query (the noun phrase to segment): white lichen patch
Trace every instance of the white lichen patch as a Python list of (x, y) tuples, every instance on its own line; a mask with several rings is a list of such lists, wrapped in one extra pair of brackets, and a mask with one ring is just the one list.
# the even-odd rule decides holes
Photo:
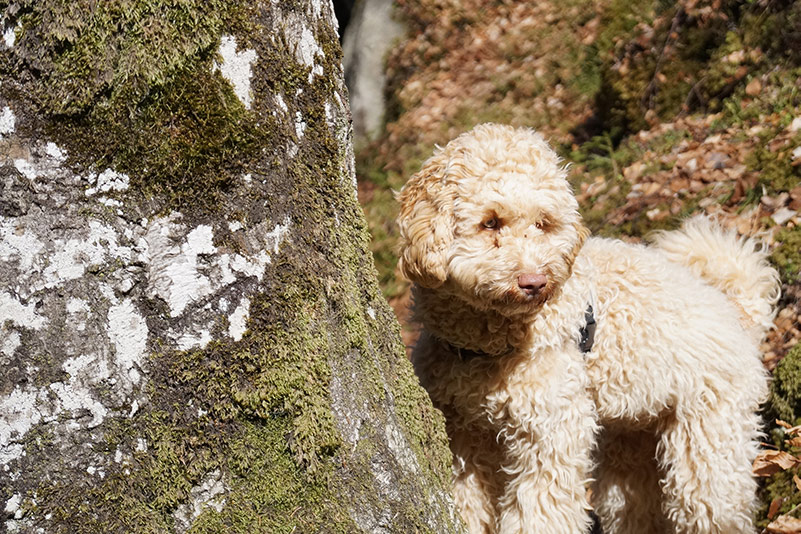
[[(321, 16), (322, 6), (322, 2), (319, 0), (313, 0), (310, 4), (312, 14), (315, 19), (319, 19)], [(338, 27), (338, 22), (336, 17), (331, 17), (336, 26)], [(329, 7), (333, 13), (333, 6), (329, 0)]]
[(62, 149), (52, 142), (47, 142), (45, 149), (45, 153), (56, 162), (61, 163), (66, 160), (66, 154)]
[(385, 436), (389, 447), (398, 463), (406, 472), (415, 476), (419, 476), (421, 471), (411, 447), (397, 424), (393, 422), (385, 426)]
[(294, 126), (296, 134), (298, 139), (301, 139), (304, 135), (307, 127), (307, 123), (303, 119), (303, 117), (300, 111), (297, 111), (295, 114)]
[(16, 224), (14, 219), (4, 219), (0, 216), (0, 261), (7, 261), (15, 260), (19, 262), (19, 268), (21, 272), (28, 272), (32, 268), (35, 259), (44, 248), (44, 243), (37, 236), (24, 226)]
[(22, 27), (19, 23), (16, 27), (8, 27), (3, 34), (3, 40), (6, 47), (11, 48), (15, 45), (16, 41), (16, 28)]
[(85, 196), (91, 196), (98, 193), (119, 192), (125, 191), (129, 188), (130, 182), (129, 176), (123, 173), (118, 173), (110, 169), (106, 169), (98, 175), (91, 173), (88, 178), (92, 186), (85, 191)]
[(14, 493), (6, 502), (4, 509), (5, 514), (9, 517), (13, 517), (20, 510), (20, 506), (22, 501), (22, 496), (18, 493)]
[(222, 511), (226, 501), (226, 495), (227, 490), (220, 470), (216, 469), (205, 476), (198, 485), (191, 489), (189, 502), (183, 504), (177, 508), (173, 515), (176, 531), (183, 532), (189, 529), (197, 518), (207, 509), (212, 509), (218, 512)]
[(50, 180), (57, 180), (63, 173), (63, 164), (66, 159), (66, 153), (54, 143), (48, 142), (44, 147), (40, 147), (38, 155), (30, 159), (20, 158), (14, 159), (13, 163), (17, 171), (28, 179), (32, 181), (39, 179)]
[[(0, 323), (5, 323), (0, 347), (6, 356), (11, 356), (24, 340), (17, 328), (38, 331), (33, 339), (47, 343), (48, 354), (59, 362), (66, 375), (63, 379), (39, 388), (30, 380), (0, 400), (0, 463), (6, 465), (24, 454), (22, 441), (28, 430), (41, 423), (53, 424), (67, 433), (99, 426), (112, 411), (105, 403), (112, 399), (115, 404), (133, 392), (128, 370), (135, 355), (140, 358), (142, 350), (141, 337), (131, 336), (131, 323), (114, 319), (116, 296), (108, 283), (94, 277), (85, 278), (92, 305), (84, 298), (63, 296), (72, 289), (63, 289), (68, 282), (85, 276), (89, 267), (102, 270), (109, 265), (114, 265), (106, 275), (111, 279), (120, 264), (131, 261), (134, 254), (131, 248), (119, 245), (117, 232), (110, 226), (95, 220), (81, 220), (81, 226), (55, 220), (54, 225), (37, 214), (27, 218), (0, 220), (0, 276), (13, 281), (13, 285), (6, 283), (14, 293), (0, 290)], [(107, 329), (113, 329), (109, 336), (121, 338), (115, 351), (104, 350), (99, 339)], [(47, 145), (39, 159), (62, 160), (66, 157), (56, 145)], [(105, 313), (111, 303), (112, 309), (110, 325), (104, 325), (93, 306)], [(39, 371), (39, 366), (28, 366), (25, 371), (29, 376)], [(64, 317), (65, 322), (52, 324), (48, 317)], [(91, 335), (82, 334), (91, 320)], [(32, 345), (35, 351), (45, 348)]]
[[(68, 411), (71, 417), (68, 423), (69, 428), (76, 429), (84, 427), (93, 428), (101, 424), (108, 414), (108, 410), (102, 403), (95, 399), (91, 390), (76, 379), (71, 378), (69, 383), (57, 382), (50, 384), (49, 388), (55, 395), (57, 400), (54, 404), (46, 420), (54, 420), (60, 414)], [(81, 416), (88, 411), (92, 418), (89, 422), (78, 422), (77, 418)]]
[(275, 97), (275, 102), (277, 106), (282, 112), (286, 113), (288, 112), (288, 108), (281, 94), (276, 94)]
[(271, 254), (278, 253), (280, 245), (288, 234), (290, 225), (289, 219), (265, 232), (264, 223), (246, 230), (238, 221), (230, 222), (228, 230), (241, 233), (252, 254), (224, 253), (214, 245), (214, 230), (209, 225), (200, 225), (190, 230), (180, 222), (181, 216), (176, 213), (167, 218), (155, 219), (149, 223), (146, 238), (146, 262), (150, 295), (166, 301), (172, 318), (183, 317), (180, 328), (169, 328), (165, 337), (179, 350), (203, 349), (213, 338), (212, 334), (222, 312), (229, 315), (229, 335), (238, 340), (245, 331), (249, 299), (239, 299), (238, 307), (230, 314), (231, 303), (226, 297), (208, 298), (229, 285), (248, 279), (262, 280), (271, 261)]
[(334, 129), (339, 148), (340, 172), (343, 182), (350, 177), (350, 191), (354, 198), (358, 197), (357, 192), (358, 188), (355, 170), (355, 159), (350, 138), (352, 133), (352, 127), (349, 121), (342, 119), (348, 116), (350, 112), (338, 92), (332, 95), (335, 107), (332, 113), (332, 120), (328, 123), (330, 127)]
[(4, 136), (12, 133), (15, 131), (16, 119), (15, 115), (10, 107), (5, 106), (0, 114), (0, 138)]
[(279, 250), (279, 246), (289, 233), (290, 229), (290, 220), (287, 216), (284, 220), (282, 224), (278, 224), (269, 232), (265, 236), (267, 244), (274, 254), (277, 254)]
[(313, 32), (306, 25), (301, 23), (301, 27), (300, 34), (296, 43), (295, 54), (298, 61), (307, 66), (313, 67), (315, 63), (315, 58), (317, 54), (324, 56), (324, 52), (318, 43)]
[(105, 380), (111, 377), (111, 372), (105, 361), (92, 354), (83, 354), (63, 361), (62, 368), (69, 376), (69, 380), (76, 380), (90, 376), (101, 380)]
[(292, 142), (293, 141), (287, 141), (286, 146), (287, 144), (287, 156), (289, 160), (294, 159), (297, 154), (299, 150), (299, 148), (297, 144)]
[(197, 254), (212, 254), (216, 252), (216, 248), (213, 244), (213, 231), (211, 227), (207, 225), (202, 225), (193, 229), (187, 236), (187, 241), (186, 246), (189, 250), (193, 250)]
[(199, 332), (186, 332), (179, 336), (176, 343), (178, 350), (184, 351), (194, 349), (201, 349), (207, 345), (213, 339), (210, 330), (202, 330)]
[(37, 330), (42, 328), (48, 323), (47, 319), (36, 312), (36, 302), (32, 302), (24, 304), (8, 293), (4, 291), (0, 291), (0, 324), (9, 321), (20, 327)]
[(247, 109), (251, 108), (253, 97), (251, 90), (252, 66), (258, 58), (255, 49), (248, 49), (238, 52), (235, 36), (222, 36), (218, 52), (222, 59), (220, 63), (214, 65), (231, 84), (237, 97)]
[(105, 471), (102, 467), (93, 466), (89, 465), (86, 470), (89, 474), (93, 476), (97, 476), (102, 479), (105, 477)]
[(62, 239), (52, 240), (56, 250), (44, 260), (49, 265), (43, 270), (44, 280), (42, 287), (33, 286), (35, 289), (50, 288), (60, 285), (67, 281), (82, 277), (89, 267), (101, 265), (117, 260), (126, 263), (131, 261), (134, 252), (131, 247), (120, 245), (115, 229), (105, 224), (95, 220), (89, 220), (88, 235), (80, 238)]
[[(98, 200), (100, 203), (108, 207), (112, 207), (119, 208), (124, 204), (122, 202), (115, 199), (111, 199), (106, 197), (100, 197)], [(121, 215), (122, 214), (119, 210), (117, 213)]]
[[(0, 281), (8, 290), (0, 291), (0, 342), (3, 357), (11, 357), (20, 346), (26, 346), (26, 330), (37, 330), (30, 338), (32, 351), (46, 351), (54, 366), (60, 366), (65, 375), (45, 386), (36, 386), (37, 381), (30, 379), (0, 400), (0, 463), (6, 465), (24, 454), (23, 441), (27, 432), (39, 424), (50, 424), (55, 436), (75, 436), (75, 432), (96, 428), (111, 414), (122, 414), (137, 393), (136, 386), (140, 379), (138, 366), (146, 352), (147, 326), (130, 300), (120, 300), (115, 287), (131, 288), (137, 272), (141, 272), (141, 250), (130, 243), (144, 234), (144, 229), (120, 220), (100, 221), (86, 216), (76, 217), (67, 213), (51, 218), (41, 211), (33, 211), (28, 215), (15, 218), (0, 218)], [(35, 156), (28, 161), (33, 169), (46, 168), (66, 159), (66, 154), (55, 144), (43, 143), (31, 151)], [(37, 189), (47, 191), (64, 180), (79, 186), (82, 178), (54, 168), (59, 180), (36, 184)], [(31, 378), (45, 369), (39, 365), (25, 367), (24, 372)]]
[[(62, 368), (68, 375), (67, 381), (55, 382), (49, 385), (50, 396), (45, 389), (37, 393), (37, 405), (45, 422), (51, 422), (68, 415), (67, 427), (74, 430), (80, 428), (93, 428), (101, 424), (109, 414), (109, 410), (96, 396), (93, 390), (93, 384), (103, 382), (117, 383), (118, 372), (112, 372), (108, 361), (98, 355), (88, 354), (83, 354), (63, 361)], [(90, 420), (84, 419), (87, 413), (92, 416)], [(131, 387), (126, 387), (126, 391), (130, 392)]]
[[(25, 442), (36, 427), (45, 424), (56, 448), (90, 446), (103, 434), (97, 427), (112, 417), (132, 417), (139, 411), (147, 377), (147, 357), (157, 337), (165, 350), (205, 347), (214, 336), (241, 339), (245, 332), (251, 295), (258, 290), (275, 255), (289, 235), (290, 222), (248, 222), (247, 226), (234, 220), (191, 224), (178, 214), (163, 218), (120, 216), (101, 208), (99, 201), (125, 210), (126, 197), (115, 195), (130, 189), (130, 177), (111, 169), (98, 169), (97, 174), (77, 175), (64, 166), (69, 155), (57, 145), (42, 139), (17, 152), (9, 194), (23, 195), (20, 214), (0, 216), (0, 368), (11, 368), (25, 376), (16, 388), (0, 393), (0, 465), (7, 474), (17, 469), (13, 462), (26, 454)], [(113, 460), (126, 461), (113, 455), (84, 463), (99, 477)], [(19, 131), (18, 119), (0, 105), (3, 132)], [(236, 232), (236, 249), (214, 245), (218, 230), (223, 238)], [(16, 361), (25, 352), (48, 357)], [(136, 450), (146, 450), (146, 444), (142, 439)], [(224, 330), (219, 324), (227, 318)]]
[(326, 55), (318, 42), (314, 32), (308, 26), (303, 18), (296, 14), (292, 14), (282, 21), (281, 28), (283, 31), (286, 42), (291, 44), (296, 60), (301, 64), (311, 69), (308, 78), (308, 82), (312, 84), (314, 76), (318, 76), (324, 73), (322, 65), (317, 63), (317, 57), (320, 56), (324, 60)]
[[(212, 241), (213, 236), (211, 226), (203, 225), (195, 228), (187, 234), (184, 226), (175, 222), (180, 217), (174, 214), (170, 217), (154, 219), (149, 225), (147, 232), (148, 256), (150, 291), (156, 296), (160, 297), (169, 305), (171, 318), (182, 314), (187, 305), (212, 293), (214, 289), (208, 276), (202, 274), (198, 256), (205, 254), (213, 254), (216, 250)], [(180, 241), (185, 235), (185, 241)]]
[(0, 399), (0, 442), (0, 464), (4, 465), (21, 456), (24, 452), (21, 444), (15, 442), (29, 431), (35, 425), (41, 421), (42, 415), (37, 406), (37, 392), (17, 386), (12, 392)]
[(229, 324), (228, 333), (230, 337), (237, 341), (241, 340), (246, 330), (249, 313), (250, 300), (244, 297), (234, 311), (229, 317)]
[(9, 359), (13, 356), (16, 350), (21, 344), (21, 338), (19, 332), (13, 330), (6, 332), (6, 329), (0, 324), (0, 352)]
[(89, 312), (90, 310), (87, 301), (79, 298), (72, 297), (67, 301), (66, 308), (67, 313), (72, 314), (76, 314), (82, 312)]
[(37, 171), (30, 161), (22, 158), (14, 159), (14, 165), (18, 172), (19, 172), (29, 180), (34, 180), (37, 176)]
[(144, 319), (130, 300), (125, 300), (118, 305), (112, 306), (108, 312), (108, 335), (115, 349), (115, 361), (118, 371), (117, 375), (127, 377), (134, 384), (138, 384), (140, 380), (139, 366), (146, 355), (147, 347), (148, 328)]
[(270, 231), (260, 235), (261, 225), (247, 231), (247, 238), (257, 244), (259, 251), (249, 256), (236, 253), (220, 253), (213, 243), (213, 228), (204, 224), (187, 232), (185, 227), (177, 222), (181, 217), (175, 213), (169, 218), (155, 219), (149, 223), (146, 237), (149, 286), (152, 295), (163, 299), (169, 305), (171, 317), (179, 317), (188, 306), (205, 298), (221, 288), (237, 281), (243, 276), (256, 277), (260, 282), (271, 259), (271, 254), (277, 254), (281, 243), (289, 233), (289, 219), (277, 225)]
[[(224, 265), (229, 265), (232, 270), (245, 276), (254, 276), (261, 280), (265, 272), (267, 264), (271, 263), (271, 257), (266, 251), (260, 251), (256, 256), (249, 258), (238, 254), (228, 255), (221, 257), (218, 263), (224, 270)], [(277, 252), (277, 249), (273, 252)]]
[(175, 520), (175, 530), (179, 532), (186, 532), (205, 510), (211, 509), (221, 513), (226, 500), (225, 494), (228, 490), (223, 479), (222, 473), (218, 468), (206, 475), (200, 483), (189, 491), (189, 502), (182, 504), (172, 513)]

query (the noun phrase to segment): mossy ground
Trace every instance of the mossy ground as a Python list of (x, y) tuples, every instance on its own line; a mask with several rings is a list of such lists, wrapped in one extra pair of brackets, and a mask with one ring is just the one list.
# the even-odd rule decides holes
[[(801, 345), (796, 345), (775, 369), (771, 386), (771, 395), (766, 414), (771, 419), (778, 418), (791, 425), (801, 424)], [(777, 499), (782, 500), (777, 514), (787, 513), (801, 502), (801, 496), (793, 478), (801, 475), (801, 466), (789, 469), (780, 471), (766, 479), (760, 490), (760, 508), (757, 514), (759, 521), (758, 526), (765, 527), (769, 521), (767, 517), (770, 504)], [(801, 455), (801, 448), (791, 442), (783, 427), (771, 425), (773, 427), (770, 436), (771, 440), (776, 447), (796, 456)]]
[(777, 267), (784, 283), (789, 284), (797, 284), (801, 275), (801, 227), (794, 227), (793, 229), (781, 230), (777, 235), (777, 240), (779, 244), (773, 252), (771, 258), (773, 262)]

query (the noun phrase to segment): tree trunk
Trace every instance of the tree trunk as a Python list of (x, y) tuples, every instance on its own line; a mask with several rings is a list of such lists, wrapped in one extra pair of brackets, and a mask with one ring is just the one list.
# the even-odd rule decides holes
[(417, 384), (405, 357), (396, 322), (377, 288), (364, 221), (356, 200), (347, 101), (331, 4), (320, 0), (241, 2), (218, 0), (137, 1), (23, 0), (0, 3), (4, 34), (0, 49), (0, 498), (6, 509), (0, 532), (96, 532), (462, 532), (446, 488), (450, 461), (441, 418)]

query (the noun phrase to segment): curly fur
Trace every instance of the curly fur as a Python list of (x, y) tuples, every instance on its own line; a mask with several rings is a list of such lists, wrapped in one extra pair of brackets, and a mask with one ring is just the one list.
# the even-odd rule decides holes
[[(749, 469), (756, 452), (759, 424), (755, 411), (768, 390), (757, 344), (770, 323), (778, 293), (777, 275), (752, 241), (738, 239), (705, 219), (692, 219), (679, 231), (659, 234), (651, 247), (588, 236), (558, 157), (535, 131), (488, 124), (479, 126), (439, 149), (399, 193), (400, 269), (414, 284), (415, 315), (425, 328), (413, 356), (416, 371), (434, 402), (445, 413), (454, 459), (454, 495), (471, 533), (576, 533), (590, 530), (588, 510), (593, 505), (606, 533), (752, 533), (755, 484)], [(588, 303), (594, 307), (598, 327), (592, 352), (582, 355), (577, 343)], [(544, 275), (547, 283), (535, 290), (524, 290), (521, 274)]]

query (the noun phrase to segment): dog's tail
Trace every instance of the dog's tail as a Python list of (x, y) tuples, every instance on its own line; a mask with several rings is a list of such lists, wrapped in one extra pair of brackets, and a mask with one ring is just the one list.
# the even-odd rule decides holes
[(655, 233), (654, 244), (666, 254), (669, 260), (687, 266), (696, 274), (728, 296), (741, 310), (745, 325), (757, 340), (761, 340), (771, 326), (781, 288), (777, 271), (769, 264), (765, 245), (757, 240), (748, 238), (738, 238), (734, 232), (725, 230), (718, 224), (703, 216), (696, 216), (686, 221), (680, 230)]

